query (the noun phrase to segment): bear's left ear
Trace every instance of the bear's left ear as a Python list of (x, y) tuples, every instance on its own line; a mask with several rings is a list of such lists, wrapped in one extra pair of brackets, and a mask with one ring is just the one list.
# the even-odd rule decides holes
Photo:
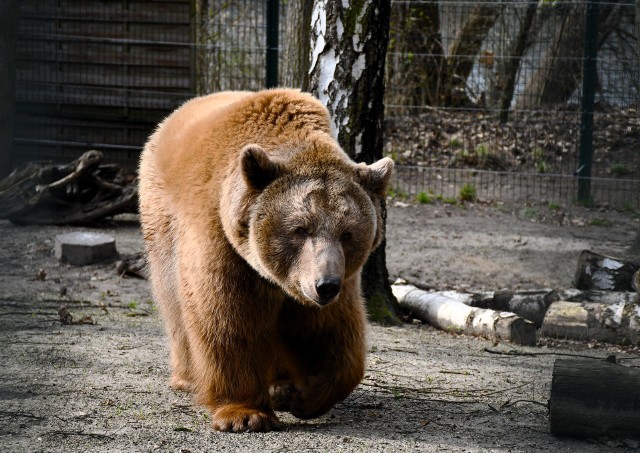
[(387, 157), (385, 157), (370, 165), (362, 164), (358, 164), (358, 176), (362, 187), (370, 193), (384, 197), (392, 175), (394, 166), (394, 161)]
[(251, 144), (244, 147), (241, 153), (241, 164), (243, 176), (248, 185), (253, 188), (261, 191), (282, 174), (282, 168), (278, 163), (271, 159), (264, 149), (258, 145)]

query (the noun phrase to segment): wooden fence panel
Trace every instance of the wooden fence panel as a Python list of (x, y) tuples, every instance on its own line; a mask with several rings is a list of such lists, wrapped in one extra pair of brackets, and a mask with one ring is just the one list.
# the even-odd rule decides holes
[(135, 166), (141, 148), (155, 124), (186, 99), (194, 95), (194, 12), (192, 0), (24, 0), (20, 3), (16, 50), (16, 101), (14, 162), (18, 164), (26, 161), (45, 159), (61, 161), (73, 159), (89, 148), (104, 151), (108, 160), (115, 160)]

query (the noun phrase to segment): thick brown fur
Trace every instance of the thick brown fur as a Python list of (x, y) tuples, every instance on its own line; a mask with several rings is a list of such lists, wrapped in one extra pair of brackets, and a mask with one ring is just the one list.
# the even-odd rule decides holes
[(359, 383), (364, 373), (366, 320), (359, 275), (364, 262), (382, 238), (380, 204), (394, 166), (389, 158), (370, 165), (352, 163), (331, 135), (329, 114), (323, 105), (308, 94), (285, 89), (257, 92), (224, 92), (190, 100), (161, 123), (146, 145), (140, 163), (140, 211), (154, 297), (163, 317), (169, 337), (173, 387), (194, 392), (198, 402), (211, 409), (213, 428), (225, 431), (268, 431), (280, 425), (273, 410), (287, 410), (301, 418), (317, 417), (345, 398)]

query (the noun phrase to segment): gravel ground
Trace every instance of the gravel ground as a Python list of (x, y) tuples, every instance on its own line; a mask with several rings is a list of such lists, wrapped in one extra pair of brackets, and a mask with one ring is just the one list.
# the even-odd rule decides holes
[[(313, 421), (300, 421), (285, 413), (279, 414), (286, 427), (280, 431), (263, 434), (230, 434), (213, 432), (206, 411), (192, 405), (190, 395), (171, 390), (168, 385), (168, 353), (164, 334), (145, 280), (117, 277), (113, 264), (75, 267), (59, 264), (52, 254), (54, 235), (80, 228), (62, 227), (18, 227), (0, 220), (0, 430), (0, 450), (10, 452), (86, 452), (323, 451), (528, 452), (554, 451), (583, 452), (622, 451), (640, 446), (637, 442), (605, 439), (587, 441), (554, 437), (549, 431), (547, 408), (553, 364), (557, 353), (603, 357), (612, 352), (621, 357), (638, 357), (638, 350), (554, 340), (529, 349), (448, 333), (415, 322), (398, 327), (371, 326), (367, 376), (355, 392), (327, 415)], [(567, 213), (535, 206), (473, 205), (396, 205), (389, 203), (387, 255), (390, 274), (435, 287), (473, 290), (511, 288), (570, 287), (579, 252), (584, 249), (619, 255), (630, 242), (639, 223), (633, 215), (608, 211), (573, 210)], [(141, 251), (142, 242), (137, 223), (122, 221), (99, 230), (115, 236), (120, 254)], [(83, 324), (61, 325), (57, 310), (64, 303), (77, 321), (85, 317)], [(499, 355), (486, 350), (532, 352), (538, 355)]]

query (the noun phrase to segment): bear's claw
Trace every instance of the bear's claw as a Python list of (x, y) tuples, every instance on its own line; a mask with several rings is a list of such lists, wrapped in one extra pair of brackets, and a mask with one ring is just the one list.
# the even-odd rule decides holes
[(215, 410), (212, 415), (212, 428), (218, 431), (233, 432), (267, 432), (281, 427), (281, 423), (271, 410), (261, 410), (238, 405), (226, 405)]

